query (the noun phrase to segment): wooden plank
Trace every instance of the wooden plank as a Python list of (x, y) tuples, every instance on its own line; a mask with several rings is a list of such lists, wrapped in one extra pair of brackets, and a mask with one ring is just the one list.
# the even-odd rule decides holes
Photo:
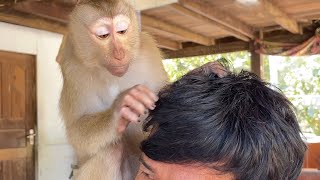
[(13, 180), (12, 175), (13, 177), (14, 172), (12, 170), (12, 166), (13, 166), (11, 161), (5, 161), (0, 163), (4, 164), (3, 165), (4, 172), (3, 175), (3, 179), (6, 180)]
[(8, 129), (6, 130), (0, 130), (0, 149), (9, 148), (16, 148), (25, 147), (26, 145), (26, 136), (25, 129)]
[[(187, 0), (179, 0), (179, 3), (183, 6), (191, 10), (208, 18), (220, 24), (230, 28), (240, 33), (253, 39), (254, 37), (254, 32), (252, 27), (243, 22), (239, 19), (225, 12), (214, 6), (213, 6), (207, 2), (203, 1)], [(227, 31), (229, 30), (225, 29), (223, 29)]]
[(0, 149), (0, 161), (3, 161), (16, 159), (25, 158), (27, 154), (26, 148), (14, 148), (10, 149)]
[(11, 69), (11, 65), (9, 64), (2, 64), (3, 70), (3, 87), (2, 91), (3, 95), (2, 102), (1, 101), (3, 108), (3, 117), (4, 119), (8, 119), (11, 115), (11, 100), (9, 95), (11, 90), (10, 84), (10, 80), (9, 76)]
[(177, 50), (182, 49), (182, 44), (179, 42), (174, 41), (166, 39), (166, 38), (159, 37), (155, 37), (155, 39), (159, 48), (162, 48), (172, 50)]
[(160, 30), (169, 32), (186, 38), (193, 42), (195, 42), (204, 45), (212, 45), (214, 41), (210, 38), (193, 32), (186, 29), (173, 24), (170, 24), (168, 23), (152, 17), (142, 14), (141, 17), (141, 21), (143, 26), (151, 27), (155, 29), (160, 29)]
[(160, 36), (164, 38), (170, 39), (174, 41), (181, 42), (186, 42), (190, 40), (185, 37), (181, 36), (180, 36), (176, 34), (169, 32), (159, 29), (151, 27), (146, 26), (142, 26), (142, 31), (146, 31), (147, 32), (153, 36)]
[(36, 73), (36, 60), (35, 56), (25, 56), (26, 64), (26, 90), (25, 88), (26, 97), (25, 102), (26, 100), (26, 123), (25, 123), (27, 131), (28, 130), (33, 129), (35, 128), (36, 120)]
[(62, 24), (50, 21), (45, 20), (40, 18), (34, 17), (26, 16), (11, 14), (0, 12), (0, 21), (18, 25), (34, 28), (42, 30), (44, 30), (57, 33), (64, 34), (67, 32), (66, 25), (62, 25)]
[(242, 51), (249, 50), (249, 43), (245, 42), (234, 42), (230, 43), (218, 44), (211, 46), (200, 46), (183, 48), (183, 49), (175, 51), (164, 51), (165, 57), (165, 58), (169, 59), (186, 57), (199, 56), (213, 54), (229, 53), (230, 52)]
[(27, 150), (26, 155), (26, 163), (27, 167), (26, 168), (26, 172), (27, 180), (35, 180), (35, 165), (36, 167), (35, 158), (35, 152), (34, 145), (31, 145), (29, 143), (26, 149)]
[(131, 2), (133, 6), (134, 6), (136, 10), (144, 10), (158, 7), (177, 2), (179, 0), (137, 0), (139, 1), (135, 0), (131, 0), (128, 2)]
[(298, 33), (302, 34), (302, 28), (300, 27), (299, 26), (297, 21), (289, 16), (289, 15), (274, 4), (269, 1), (271, 0), (259, 0), (262, 6), (265, 10), (267, 12), (272, 16), (275, 22), (287, 30), (293, 33), (298, 34)]
[(72, 11), (72, 7), (68, 6), (62, 6), (56, 3), (49, 1), (23, 1), (15, 4), (13, 8), (16, 10), (27, 13), (32, 14), (49, 19), (56, 21), (58, 21), (64, 23), (68, 23), (69, 17), (70, 12)]
[(11, 94), (10, 92), (11, 99), (12, 119), (14, 120), (16, 119), (21, 120), (25, 118), (26, 112), (26, 73), (26, 69), (23, 67), (17, 65), (13, 65), (11, 73), (10, 76), (11, 82), (10, 80), (11, 88)]
[(30, 179), (26, 179), (26, 171), (27, 167), (26, 166), (26, 162), (24, 158), (20, 159), (16, 159), (8, 161), (0, 161), (0, 180), (28, 180)]
[(181, 6), (182, 5), (176, 4), (172, 4), (168, 6), (178, 12), (182, 14), (191, 18), (196, 18), (197, 20), (205, 22), (218, 27), (219, 28), (227, 32), (233, 36), (241, 40), (245, 41), (249, 41), (250, 39), (246, 36), (224, 25), (210, 19), (202, 15), (188, 9)]
[(24, 159), (17, 159), (12, 161), (13, 166), (12, 167), (12, 171), (14, 172), (12, 178), (12, 179), (17, 180), (27, 180), (26, 177), (27, 172), (26, 171), (27, 169), (26, 164), (26, 160)]
[(4, 180), (4, 167), (2, 162), (0, 160), (0, 180)]

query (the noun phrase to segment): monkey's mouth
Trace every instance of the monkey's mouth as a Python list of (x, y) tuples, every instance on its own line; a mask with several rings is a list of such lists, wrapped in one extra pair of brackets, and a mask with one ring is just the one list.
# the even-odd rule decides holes
[(119, 77), (121, 77), (127, 72), (129, 65), (123, 65), (121, 66), (112, 66), (106, 67), (109, 72), (113, 75)]

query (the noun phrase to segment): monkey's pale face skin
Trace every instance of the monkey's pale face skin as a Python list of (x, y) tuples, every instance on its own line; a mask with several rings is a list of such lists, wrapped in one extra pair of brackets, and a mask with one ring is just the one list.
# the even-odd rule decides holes
[(92, 39), (97, 43), (104, 53), (105, 58), (103, 59), (101, 63), (112, 75), (120, 77), (124, 75), (127, 71), (131, 60), (133, 57), (132, 53), (126, 50), (125, 44), (130, 43), (128, 40), (129, 39), (128, 35), (131, 31), (130, 24), (130, 18), (124, 15), (120, 14), (112, 18), (107, 17), (103, 17), (99, 19), (89, 27), (91, 34)]
[(223, 174), (213, 170), (206, 167), (193, 166), (189, 165), (183, 165), (171, 164), (155, 161), (149, 158), (143, 154), (140, 159), (140, 167), (137, 175), (135, 180), (232, 180), (234, 179), (233, 175), (229, 173), (227, 174)]

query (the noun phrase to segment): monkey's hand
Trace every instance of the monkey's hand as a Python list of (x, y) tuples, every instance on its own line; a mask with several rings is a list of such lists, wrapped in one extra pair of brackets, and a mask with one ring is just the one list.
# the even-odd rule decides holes
[(117, 126), (117, 130), (119, 133), (123, 133), (127, 127), (130, 122), (138, 123), (140, 117), (148, 112), (148, 110), (153, 110), (155, 107), (155, 103), (158, 99), (158, 98), (150, 89), (143, 85), (137, 85), (121, 93), (115, 102), (115, 109), (114, 113), (116, 119), (118, 123)]

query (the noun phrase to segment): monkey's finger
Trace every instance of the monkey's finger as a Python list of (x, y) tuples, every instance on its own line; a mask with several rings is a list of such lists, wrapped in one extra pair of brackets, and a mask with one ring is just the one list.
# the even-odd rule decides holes
[(120, 134), (124, 132), (129, 124), (130, 122), (122, 118), (121, 118), (118, 125), (117, 130)]
[[(155, 107), (155, 103), (158, 99), (158, 98), (154, 93), (149, 90), (140, 89), (140, 90), (136, 87), (132, 89), (131, 89), (129, 93), (137, 100), (142, 103), (147, 108), (153, 110)], [(153, 98), (150, 94), (153, 94), (154, 96)]]
[(122, 107), (120, 111), (120, 117), (125, 119), (130, 122), (134, 122), (137, 123), (139, 119), (139, 115), (138, 115), (132, 111), (129, 107)]
[(124, 100), (123, 105), (123, 106), (127, 106), (132, 110), (139, 114), (139, 115), (143, 115), (146, 109), (145, 105), (138, 100), (136, 98), (129, 94), (128, 94), (123, 97)]
[(136, 88), (140, 91), (146, 93), (154, 102), (158, 101), (159, 98), (158, 97), (154, 92), (147, 87), (143, 85), (136, 85), (135, 88)]

